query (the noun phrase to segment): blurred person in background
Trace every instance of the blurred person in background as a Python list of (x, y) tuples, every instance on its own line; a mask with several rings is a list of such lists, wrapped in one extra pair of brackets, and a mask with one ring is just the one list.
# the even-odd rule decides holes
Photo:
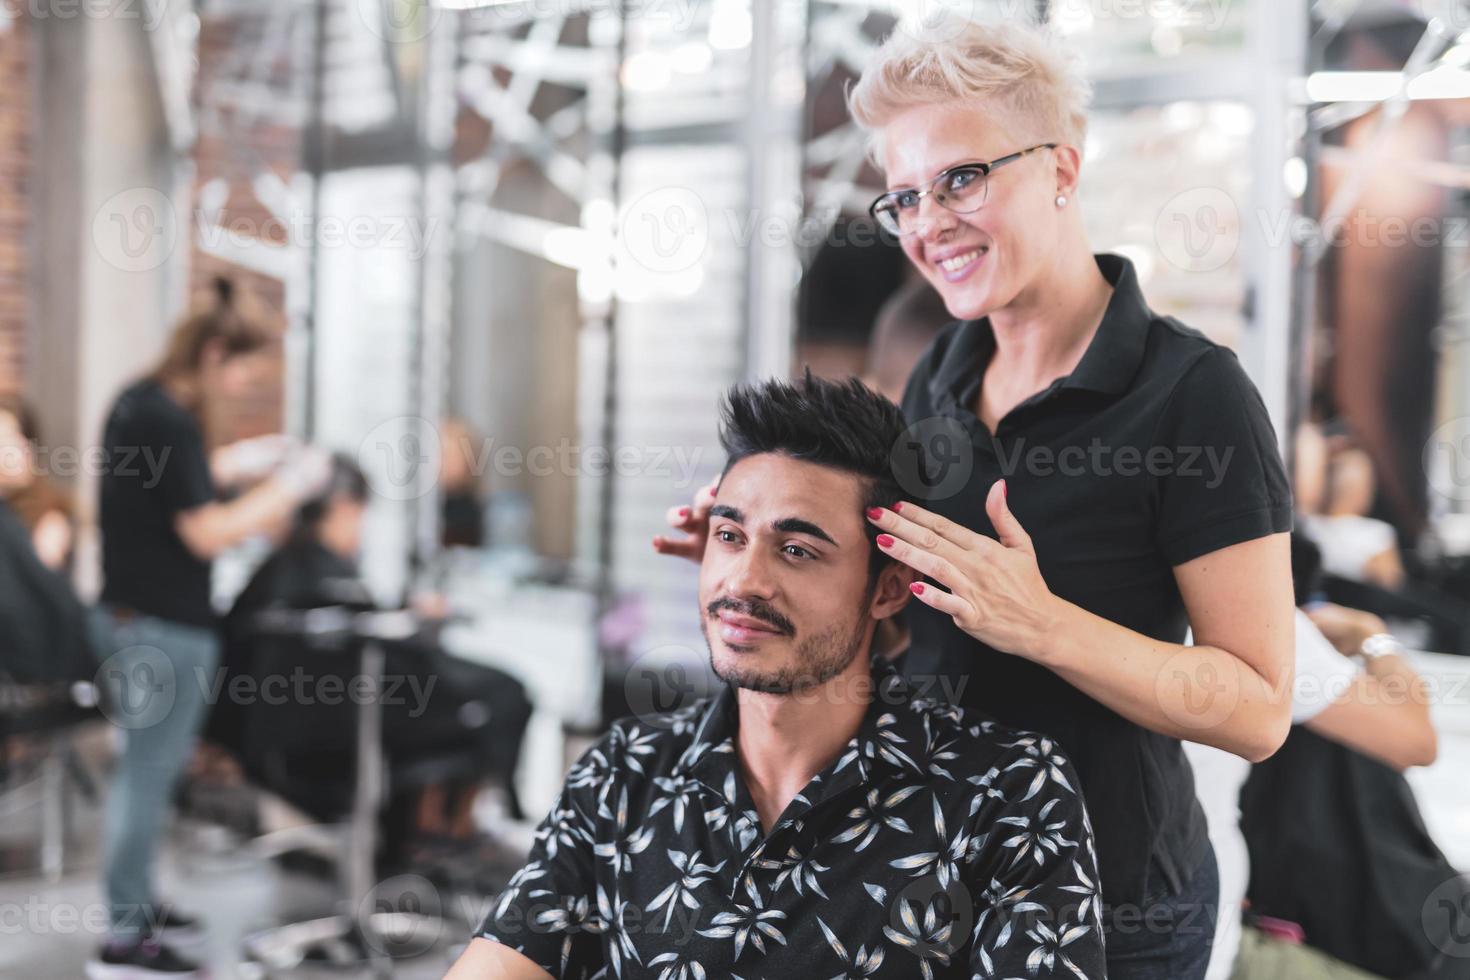
[[(1255, 762), (1278, 750), (1289, 730), (1293, 634), (1288, 532), (1293, 521), (1290, 489), (1266, 406), (1232, 351), (1147, 306), (1134, 265), (1122, 255), (1093, 254), (1077, 201), (1091, 90), (1069, 50), (1051, 34), (1017, 21), (978, 23), (943, 14), (914, 32), (894, 31), (849, 94), (849, 112), (865, 132), (890, 188), (870, 208), (957, 320), (942, 330), (909, 379), (901, 405), (927, 455), (907, 497), (874, 519), (893, 541), (888, 553), (927, 576), (907, 616), (913, 635), (904, 670), (943, 681), (961, 704), (1058, 740), (1076, 764), (1095, 828), (1107, 927), (1108, 974), (1116, 980), (1200, 980), (1207, 966), (1219, 891), (1216, 863), (1181, 740), (1203, 741)], [(655, 542), (660, 551), (696, 558), (705, 544), (710, 494), (670, 517), (690, 540)], [(1231, 708), (1201, 724), (1199, 703)], [(1147, 927), (1123, 918), (1141, 908)], [(1192, 623), (1195, 645), (1182, 643)]]
[(77, 511), (72, 495), (58, 486), (43, 473), (35, 472), (34, 455), (40, 436), (35, 416), (29, 405), (17, 398), (0, 397), (0, 428), (5, 430), (7, 444), (19, 447), (13, 452), (22, 453), (31, 465), (32, 472), (22, 485), (0, 493), (30, 533), (37, 555), (46, 566), (59, 572), (69, 572), (76, 539)]
[[(904, 387), (915, 365), (938, 333), (951, 319), (939, 295), (928, 283), (916, 278), (902, 285), (880, 308), (868, 345), (866, 362), (862, 376), (863, 382), (896, 404), (901, 403)], [(903, 616), (894, 616), (879, 621), (875, 635), (874, 648), (888, 659), (895, 661), (907, 651), (911, 636)]]
[[(105, 813), (105, 879), (111, 919), (109, 937), (87, 968), (93, 980), (194, 976), (199, 968), (166, 941), (200, 933), (199, 921), (159, 899), (154, 878), (155, 861), (177, 780), (191, 754), (205, 711), (205, 687), (197, 679), (215, 669), (219, 656), (217, 625), (211, 602), (211, 562), (225, 550), (256, 534), (279, 533), (300, 503), (317, 493), (331, 472), (326, 454), (269, 437), (207, 453), (202, 421), (213, 400), (237, 397), (252, 389), (268, 365), (274, 334), (237, 309), (231, 283), (218, 279), (211, 305), (186, 317), (170, 337), (163, 359), (149, 374), (122, 390), (107, 416), (103, 436), (105, 460), (99, 495), (103, 583), (96, 620), (97, 650), (123, 743)], [(217, 499), (221, 488), (252, 485), (228, 502)]]
[[(1422, 680), (1403, 657), (1393, 653), (1374, 655), (1370, 638), (1386, 635), (1386, 625), (1370, 614), (1341, 609), (1335, 643), (1300, 608), (1295, 615), (1296, 653), (1292, 721), (1330, 740), (1375, 759), (1397, 771), (1434, 763), (1438, 744)], [(1251, 861), (1240, 825), (1240, 792), (1252, 770), (1248, 761), (1206, 745), (1187, 742), (1185, 749), (1195, 773), (1197, 792), (1205, 811), (1220, 869), (1221, 891), (1220, 917), (1206, 980), (1335, 980), (1368, 980), (1371, 976), (1305, 944), (1285, 941), (1276, 933), (1242, 922)], [(1341, 854), (1342, 861), (1359, 861), (1363, 855)], [(1283, 821), (1297, 819), (1283, 813)]]
[(1304, 528), (1322, 551), (1323, 568), (1328, 573), (1395, 591), (1405, 583), (1405, 572), (1395, 528), (1386, 521), (1369, 516), (1377, 494), (1377, 483), (1372, 459), (1345, 434), (1327, 436), (1319, 426), (1307, 422), (1298, 431), (1294, 475), (1294, 485), (1297, 508)]
[[(1431, 716), (1432, 688), (1413, 668), (1402, 647), (1376, 616), (1316, 600), (1321, 570), (1320, 554), (1309, 539), (1294, 533), (1292, 550), (1298, 636), (1292, 731), (1281, 752), (1245, 773), (1233, 760), (1192, 752), (1214, 835), (1231, 856), (1226, 899), (1238, 914), (1241, 897), (1250, 896), (1244, 922), (1216, 950), (1210, 973), (1223, 978), (1238, 948), (1233, 975), (1241, 980), (1285, 980), (1379, 976), (1400, 980), (1460, 980), (1464, 961), (1447, 952), (1470, 923), (1470, 883), (1462, 879), (1458, 896), (1450, 892), (1459, 876), (1429, 835), (1403, 771), (1435, 762), (1439, 742)], [(1458, 925), (1445, 918), (1438, 897), (1462, 916)]]
[(37, 487), (45, 480), (37, 471), (33, 425), (19, 400), (0, 400), (0, 639), (0, 682), (23, 686), (6, 692), (15, 703), (71, 699), (72, 684), (92, 679), (96, 668), (86, 612), (64, 571), (67, 551), (61, 528), (47, 523), (62, 503), (53, 503), (50, 493)]
[(466, 420), (450, 417), (442, 420), (439, 426), (441, 445), (439, 487), (442, 497), (442, 517), (441, 542), (446, 547), (456, 546), (478, 548), (485, 547), (485, 500), (477, 469), (477, 453), (481, 448), (475, 433)]
[[(521, 816), (515, 786), (520, 747), (532, 709), (523, 685), (504, 672), (449, 655), (427, 632), (412, 642), (390, 646), (383, 672), (420, 695), (384, 699), (383, 744), (389, 760), (437, 749), (473, 748), (486, 776), (500, 778), (507, 794), (507, 808), (515, 819)], [(266, 689), (254, 658), (253, 619), (271, 607), (305, 609), (346, 603), (371, 609), (375, 604), (359, 575), (359, 560), (370, 485), (359, 468), (345, 456), (333, 456), (331, 478), (322, 493), (300, 506), (286, 539), (255, 572), (226, 617), (223, 691), (235, 675), (253, 676), (259, 689)], [(480, 779), (436, 783), (390, 803), (387, 863), (401, 862), (422, 872), (438, 872), (430, 866), (482, 856), (498, 857), (476, 831), (472, 812)], [(333, 714), (330, 705), (295, 705), (292, 710), (316, 717), (320, 736), (296, 754), (293, 761), (302, 771), (320, 771), (325, 789), (355, 750), (355, 723), (350, 715)], [(224, 699), (212, 709), (207, 731), (209, 737), (242, 757), (251, 749), (245, 742), (245, 707)], [(298, 665), (308, 674), (332, 672), (349, 678), (357, 675), (358, 663), (350, 657), (338, 671), (328, 658)], [(293, 801), (318, 814), (332, 811), (332, 802)]]
[(943, 327), (952, 321), (941, 297), (933, 287), (921, 279), (913, 279), (901, 286), (880, 308), (867, 348), (867, 355), (862, 377), (864, 382), (896, 404), (902, 401), (904, 389), (915, 366)]

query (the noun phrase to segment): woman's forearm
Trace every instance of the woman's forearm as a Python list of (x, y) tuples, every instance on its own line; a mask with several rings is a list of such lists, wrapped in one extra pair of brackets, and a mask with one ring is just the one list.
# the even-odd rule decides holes
[(1155, 640), (1061, 600), (1051, 641), (1036, 659), (1084, 693), (1138, 725), (1165, 735), (1213, 746), (1255, 762), (1270, 756), (1282, 744), (1290, 727), (1291, 669), (1283, 677), (1266, 678), (1241, 658), (1219, 647), (1182, 645)]

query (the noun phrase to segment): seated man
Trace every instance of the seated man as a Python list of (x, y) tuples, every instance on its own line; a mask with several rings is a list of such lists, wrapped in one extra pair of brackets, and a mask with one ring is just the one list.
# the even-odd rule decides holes
[(449, 980), (574, 978), (1009, 977), (1103, 978), (1105, 966), (1092, 833), (1070, 764), (1046, 738), (1002, 728), (948, 704), (918, 697), (890, 667), (868, 655), (876, 623), (899, 612), (910, 595), (911, 573), (879, 552), (863, 512), (898, 499), (887, 456), (906, 426), (897, 408), (854, 380), (840, 384), (806, 377), (805, 382), (736, 387), (727, 399), (721, 437), (729, 458), (716, 495), (700, 577), (699, 608), (714, 671), (728, 686), (717, 696), (671, 713), (620, 720), (576, 765), (538, 835), (529, 862), (495, 901)]

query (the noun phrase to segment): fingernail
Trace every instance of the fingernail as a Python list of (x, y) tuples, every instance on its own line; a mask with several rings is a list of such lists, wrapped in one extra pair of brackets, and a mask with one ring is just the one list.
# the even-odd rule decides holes
[(911, 583), (910, 590), (916, 596), (924, 594), (925, 585), (921, 583)]
[(902, 502), (896, 502), (889, 508), (896, 512), (900, 511), (902, 506)]
[(706, 492), (707, 492), (708, 496), (712, 498), (716, 496), (716, 492), (714, 488), (708, 488)]
[(1002, 478), (1001, 484), (1002, 490), (1003, 500), (1008, 499), (1008, 486), (1006, 481)]
[(892, 536), (885, 534), (881, 534), (877, 536), (877, 544), (881, 547), (886, 548), (891, 547), (894, 543), (894, 539)]
[(678, 512), (679, 516), (683, 518), (688, 516), (690, 511), (689, 507), (681, 507)]
[(882, 517), (883, 512), (882, 508), (876, 507), (872, 507), (867, 509), (866, 513), (868, 518), (876, 521)]

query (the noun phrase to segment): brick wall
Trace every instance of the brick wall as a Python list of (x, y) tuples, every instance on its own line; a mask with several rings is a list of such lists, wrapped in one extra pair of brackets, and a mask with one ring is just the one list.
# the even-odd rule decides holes
[[(201, 24), (196, 100), (201, 126), (193, 157), (196, 172), (190, 229), (195, 238), (190, 258), (188, 287), (192, 296), (208, 301), (214, 277), (225, 276), (233, 280), (245, 306), (282, 332), (286, 325), (286, 285), (280, 280), (208, 254), (200, 248), (198, 219), (201, 191), (209, 182), (223, 178), (229, 189), (219, 222), (238, 236), (261, 236), (263, 249), (282, 242), (284, 229), (253, 193), (251, 180), (266, 169), (288, 182), (300, 164), (301, 134), (297, 129), (253, 118), (234, 104), (229, 90), (241, 80), (238, 73), (255, 58), (240, 58), (242, 49), (253, 53), (260, 44), (260, 32), (267, 8), (258, 13), (240, 12), (237, 7), (224, 14), (206, 15)], [(278, 355), (265, 385), (249, 399), (225, 406), (210, 421), (210, 440), (220, 442), (280, 430), (284, 420), (284, 362)], [(284, 60), (267, 68), (274, 85), (286, 85), (292, 66)]]
[(29, 195), (34, 97), (32, 85), (33, 56), (30, 26), (22, 5), (15, 5), (16, 12), (0, 34), (0, 99), (0, 392), (19, 392), (23, 387), (28, 304), (28, 236), (31, 216)]

